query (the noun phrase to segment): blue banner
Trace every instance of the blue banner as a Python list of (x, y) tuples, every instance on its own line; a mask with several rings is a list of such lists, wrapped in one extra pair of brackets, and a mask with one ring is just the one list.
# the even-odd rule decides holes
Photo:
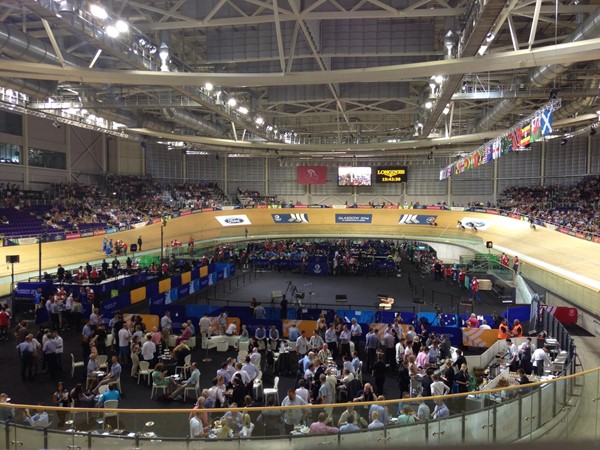
[(309, 256), (307, 262), (307, 273), (312, 275), (325, 276), (329, 274), (329, 269), (328, 264), (327, 257), (323, 256)]
[(372, 214), (335, 214), (335, 223), (349, 223), (368, 224), (372, 223)]
[(308, 214), (306, 213), (295, 213), (291, 214), (271, 214), (274, 223), (279, 224), (294, 224), (309, 223)]
[(430, 225), (435, 223), (437, 216), (433, 215), (424, 215), (406, 214), (402, 214), (397, 224), (403, 224)]

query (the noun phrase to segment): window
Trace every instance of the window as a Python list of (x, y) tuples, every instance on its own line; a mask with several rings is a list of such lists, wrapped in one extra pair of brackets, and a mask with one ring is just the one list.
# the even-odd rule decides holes
[(14, 144), (0, 143), (0, 163), (5, 164), (21, 164), (21, 146)]
[(66, 170), (66, 155), (65, 153), (48, 150), (32, 148), (29, 148), (29, 166)]
[(18, 136), (22, 136), (22, 116), (17, 114), (12, 113), (5, 111), (0, 111), (0, 133), (4, 133)]

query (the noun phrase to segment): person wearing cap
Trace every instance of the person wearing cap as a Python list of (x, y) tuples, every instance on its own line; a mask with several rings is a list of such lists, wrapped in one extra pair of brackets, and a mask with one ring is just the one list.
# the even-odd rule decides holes
[(8, 397), (6, 393), (0, 393), (0, 421), (13, 421), (15, 416), (14, 412), (14, 408), (7, 406), (10, 402), (10, 398)]

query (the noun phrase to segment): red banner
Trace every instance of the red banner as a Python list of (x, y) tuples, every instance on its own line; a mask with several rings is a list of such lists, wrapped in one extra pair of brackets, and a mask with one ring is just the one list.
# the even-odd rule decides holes
[(297, 184), (327, 184), (327, 166), (297, 166)]
[(79, 239), (81, 237), (79, 233), (70, 233), (66, 234), (66, 239), (68, 240), (75, 239)]

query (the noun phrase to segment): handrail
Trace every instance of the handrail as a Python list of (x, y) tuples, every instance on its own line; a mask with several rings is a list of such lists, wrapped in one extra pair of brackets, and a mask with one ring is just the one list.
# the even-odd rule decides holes
[[(43, 409), (49, 411), (59, 411), (94, 412), (103, 411), (138, 414), (155, 413), (164, 413), (168, 414), (179, 413), (188, 413), (192, 411), (203, 412), (220, 412), (235, 411), (246, 412), (270, 410), (316, 409), (331, 408), (345, 408), (349, 405), (356, 406), (386, 405), (404, 403), (411, 403), (418, 399), (409, 397), (408, 399), (393, 399), (381, 401), (367, 402), (355, 402), (327, 404), (315, 404), (284, 406), (272, 406), (227, 408), (211, 408), (197, 409), (189, 408), (167, 409), (126, 409), (120, 408), (116, 409), (102, 408), (69, 408), (50, 406), (43, 406)], [(524, 385), (517, 385), (491, 389), (452, 394), (441, 396), (435, 396), (421, 397), (420, 400), (425, 400), (429, 401), (450, 399), (466, 397), (472, 395), (484, 395), (498, 393), (504, 391), (521, 390), (534, 388), (553, 383), (562, 382), (595, 373), (600, 372), (600, 367), (591, 369), (573, 374), (558, 377), (550, 380), (534, 382)], [(16, 409), (35, 408), (40, 408), (39, 405), (12, 404), (5, 404)]]

